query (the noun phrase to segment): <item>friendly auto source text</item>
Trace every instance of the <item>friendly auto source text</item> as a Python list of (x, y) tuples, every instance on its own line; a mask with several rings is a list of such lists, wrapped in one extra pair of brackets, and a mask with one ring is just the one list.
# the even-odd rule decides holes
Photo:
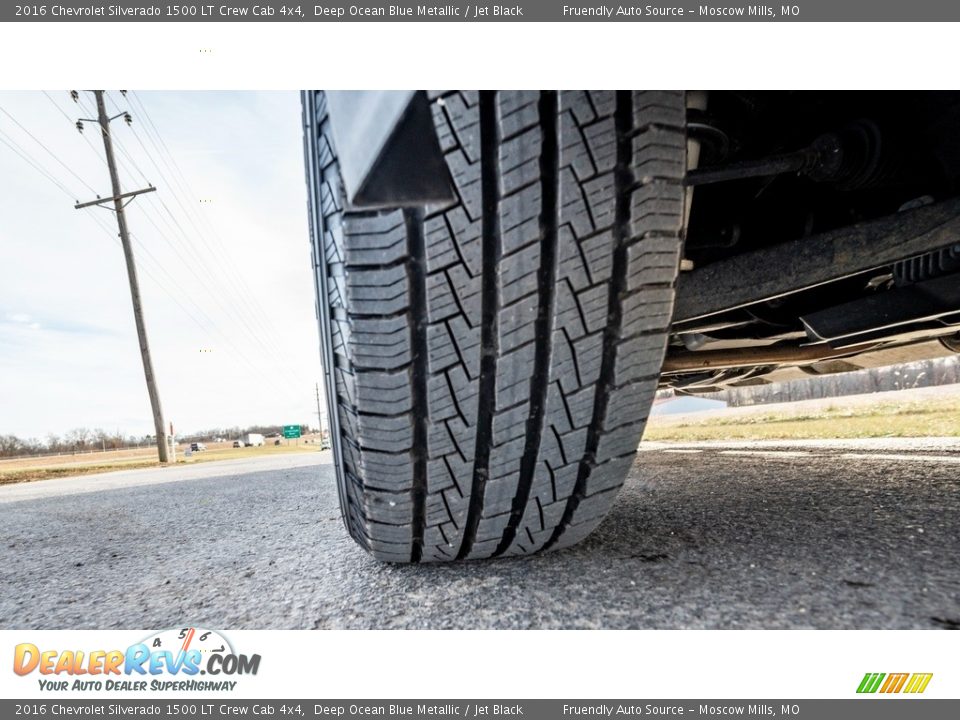
[[(677, 6), (637, 5), (570, 6), (563, 5), (563, 16), (575, 18), (649, 17), (758, 17), (773, 18), (777, 16), (777, 10), (772, 6), (764, 6), (756, 5), (731, 7), (700, 5), (693, 8), (685, 8)], [(779, 11), (782, 16), (795, 16), (799, 14), (799, 7), (794, 5), (781, 5)]]

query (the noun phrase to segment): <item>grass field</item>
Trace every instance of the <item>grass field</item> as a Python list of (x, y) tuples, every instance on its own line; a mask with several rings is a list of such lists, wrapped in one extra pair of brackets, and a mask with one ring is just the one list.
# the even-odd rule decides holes
[[(654, 441), (840, 439), (897, 437), (960, 437), (960, 385), (801, 402), (771, 406), (753, 406), (678, 415), (654, 415), (649, 420), (644, 439)], [(146, 448), (77, 455), (0, 460), (0, 485), (52, 478), (158, 466), (155, 449)], [(208, 444), (208, 450), (185, 457), (184, 448), (177, 448), (177, 462), (184, 463), (237, 459), (263, 455), (319, 451), (319, 437), (312, 436), (294, 444), (272, 445), (272, 439), (264, 447), (232, 448), (232, 442)]]
[[(0, 485), (71, 476), (160, 466), (154, 448), (144, 448), (77, 455), (63, 455), (41, 458), (22, 458), (0, 461)], [(241, 459), (254, 456), (309, 452), (316, 452), (320, 449), (319, 438), (302, 438), (299, 444), (282, 440), (280, 445), (273, 445), (273, 439), (261, 447), (233, 448), (231, 442), (208, 444), (208, 450), (191, 454), (188, 458), (181, 446), (177, 448), (177, 463), (182, 464), (220, 460)]]
[(874, 402), (869, 402), (869, 396), (857, 396), (856, 400), (845, 398), (777, 406), (773, 408), (755, 407), (710, 412), (698, 419), (694, 413), (681, 416), (662, 415), (651, 417), (643, 439), (658, 441), (798, 439), (904, 437), (960, 437), (960, 393), (944, 392), (937, 398), (935, 393), (925, 393), (923, 400), (909, 399), (909, 393), (900, 403), (895, 400), (897, 394), (885, 393)]

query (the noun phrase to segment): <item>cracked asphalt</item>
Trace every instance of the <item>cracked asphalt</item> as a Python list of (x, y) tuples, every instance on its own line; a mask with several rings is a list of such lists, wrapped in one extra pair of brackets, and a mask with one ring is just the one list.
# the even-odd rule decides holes
[(79, 628), (158, 629), (188, 623), (225, 628), (958, 628), (960, 619), (960, 448), (920, 442), (883, 452), (875, 447), (783, 443), (757, 453), (724, 444), (651, 445), (641, 453), (611, 515), (589, 539), (571, 550), (528, 558), (426, 566), (384, 565), (372, 560), (348, 537), (341, 522), (329, 452), (194, 466), (186, 469), (152, 469), (0, 487), (0, 628)]

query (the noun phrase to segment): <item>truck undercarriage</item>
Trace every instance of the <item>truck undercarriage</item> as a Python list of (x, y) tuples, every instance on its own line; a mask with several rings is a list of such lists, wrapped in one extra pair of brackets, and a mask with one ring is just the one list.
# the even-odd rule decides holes
[(715, 92), (703, 103), (707, 109), (689, 111), (688, 137), (698, 161), (687, 175), (690, 211), (685, 244), (686, 271), (679, 278), (673, 330), (661, 385), (693, 393), (950, 355), (960, 350), (960, 242), (960, 204), (955, 199), (960, 163), (960, 147), (955, 130), (960, 103), (956, 93)]
[[(672, 331), (660, 384), (682, 393), (700, 393), (952, 355), (960, 350), (960, 153), (960, 92), (690, 91), (688, 95), (685, 245)], [(447, 188), (427, 106), (415, 93), (331, 93), (342, 136), (358, 141), (341, 143), (346, 184), (357, 207), (444, 200)], [(414, 170), (400, 158), (413, 154), (422, 160)]]

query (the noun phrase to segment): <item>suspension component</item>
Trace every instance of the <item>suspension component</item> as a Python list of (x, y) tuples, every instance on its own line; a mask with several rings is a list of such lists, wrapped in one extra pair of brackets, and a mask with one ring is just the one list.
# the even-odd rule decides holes
[(771, 177), (791, 173), (802, 175), (815, 182), (831, 182), (843, 189), (859, 189), (876, 180), (881, 164), (881, 134), (877, 125), (870, 120), (861, 120), (849, 125), (839, 132), (826, 133), (818, 137), (808, 146), (796, 151), (771, 155), (760, 159), (740, 161), (720, 167), (711, 167), (692, 170), (688, 173), (685, 182), (689, 187), (755, 178)]

